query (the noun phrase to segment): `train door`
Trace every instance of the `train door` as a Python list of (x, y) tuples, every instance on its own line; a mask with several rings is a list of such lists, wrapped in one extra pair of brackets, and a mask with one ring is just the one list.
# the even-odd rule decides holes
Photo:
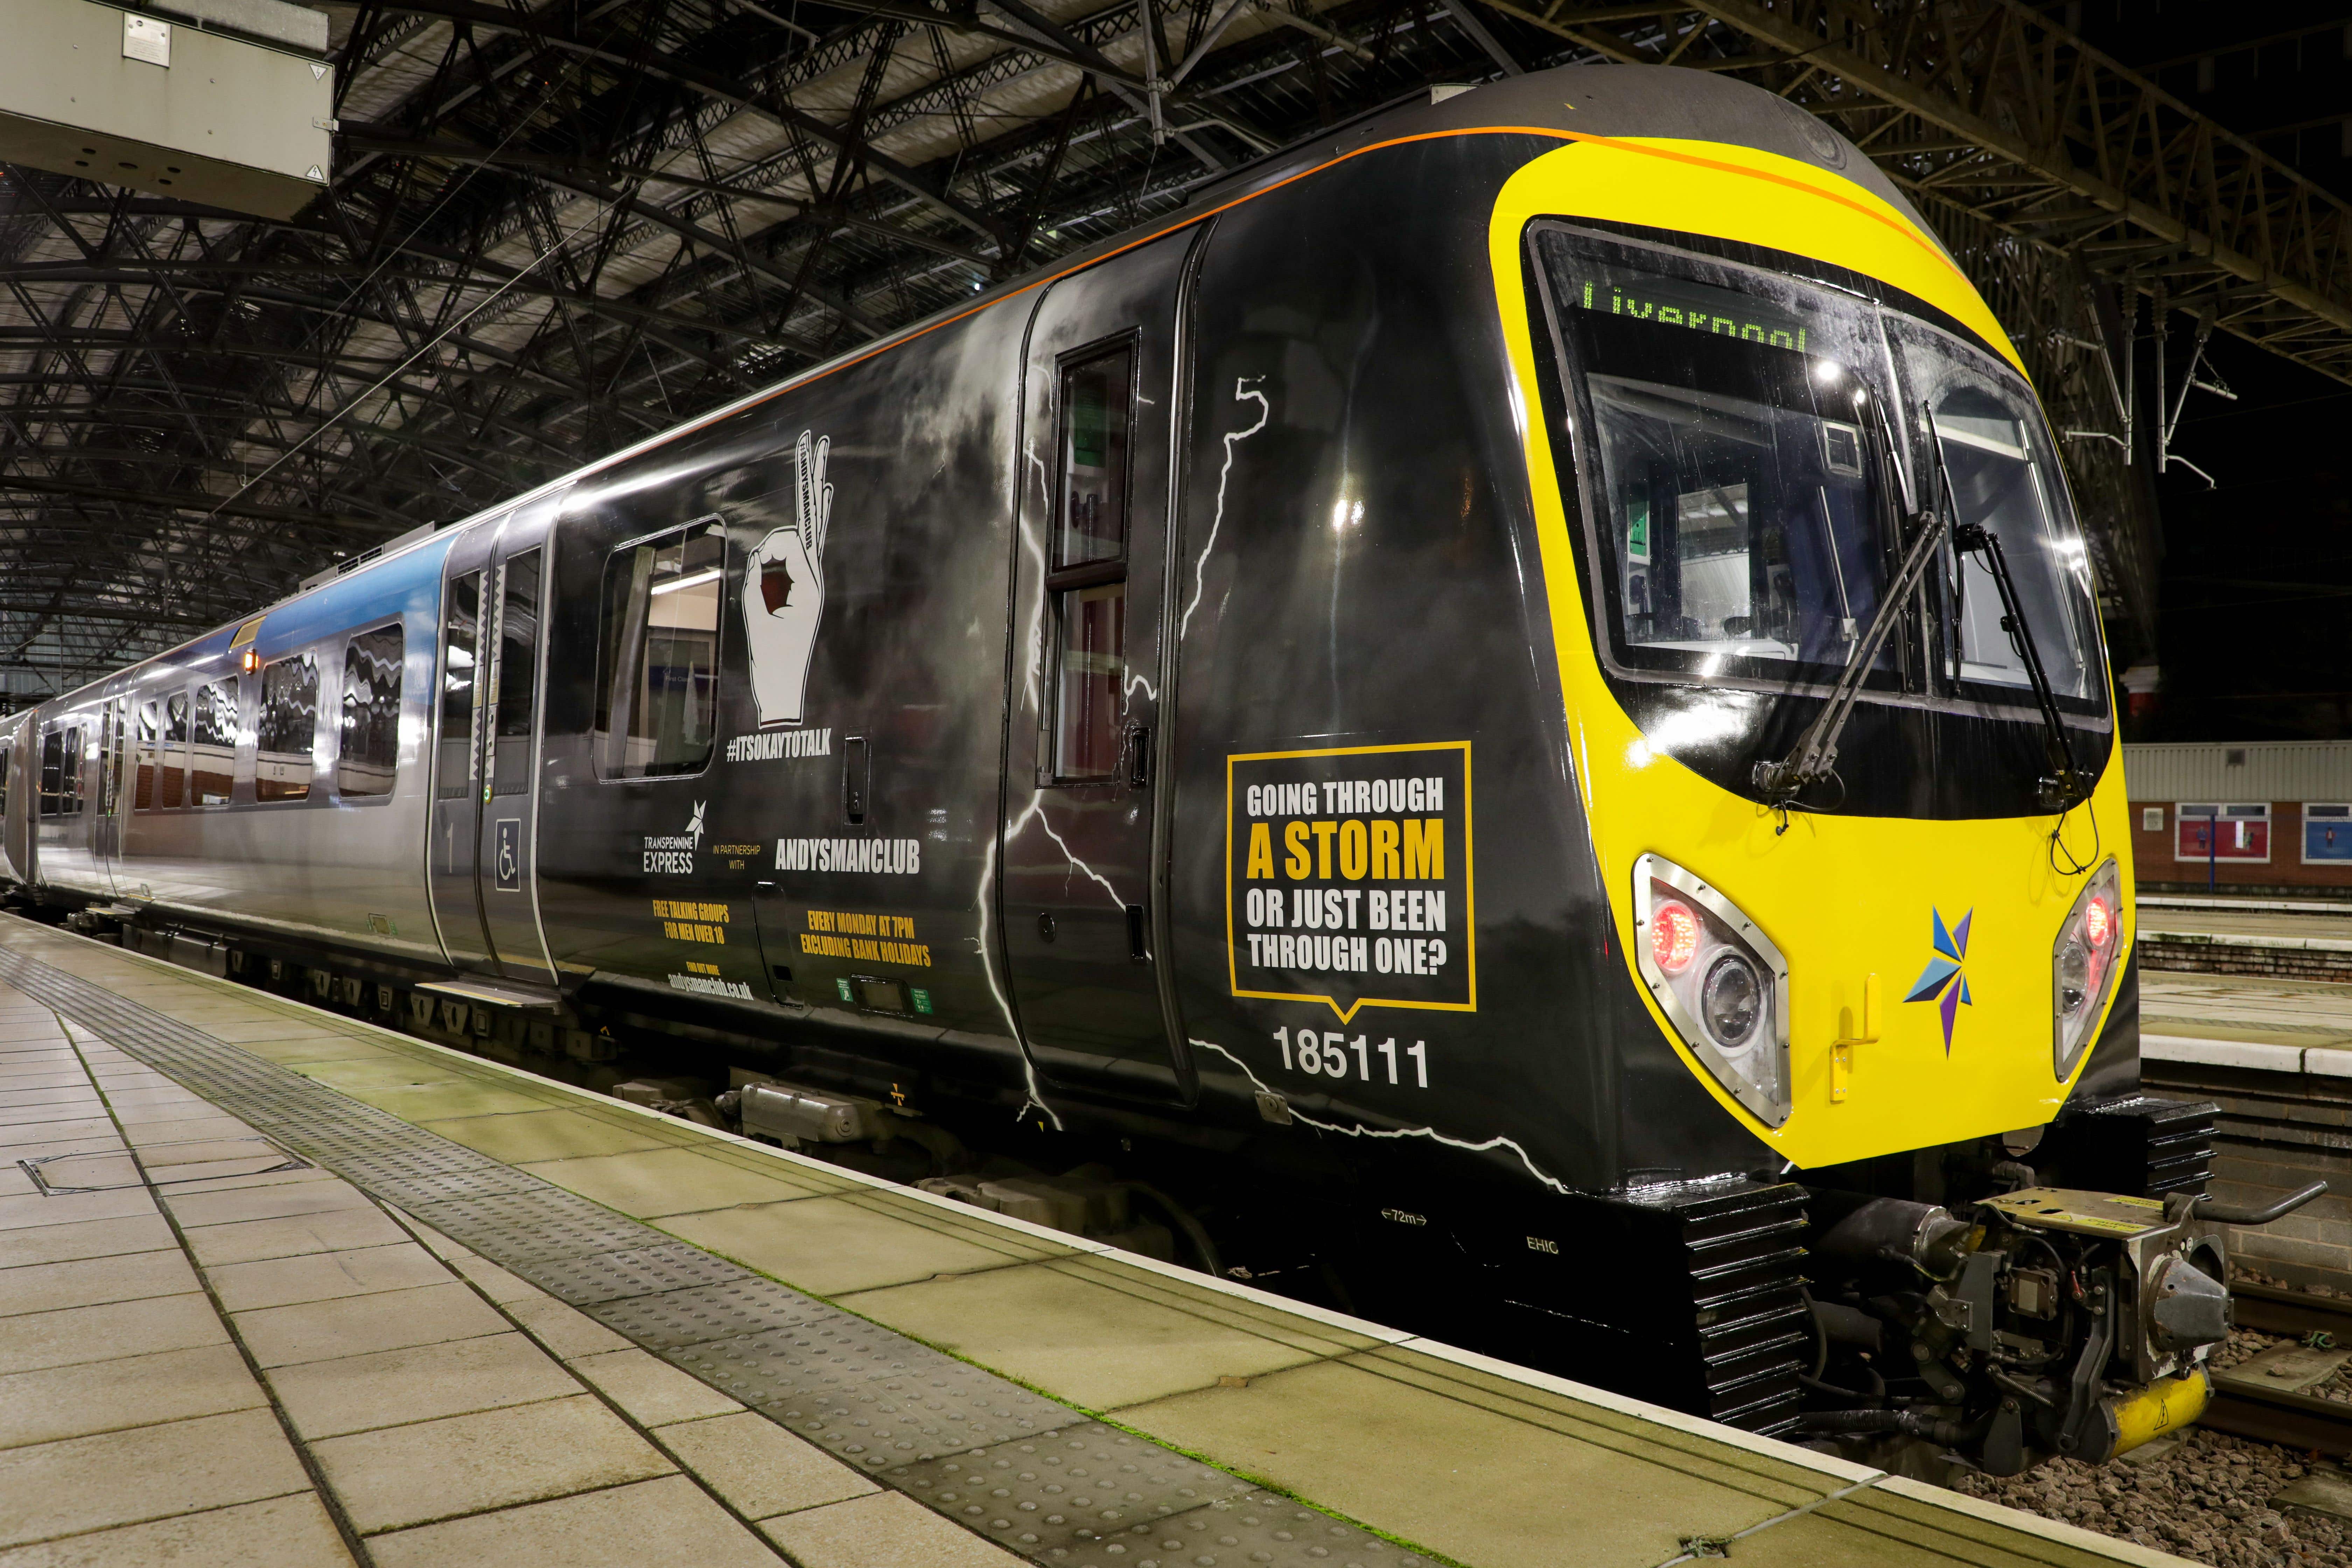
[(29, 822), (35, 802), (28, 768), (37, 763), (37, 732), (30, 717), (1, 721), (8, 729), (0, 735), (0, 868), (19, 883), (30, 884), (34, 879)]
[(561, 491), (519, 507), (499, 521), (468, 530), (445, 559), (429, 878), (436, 920), (449, 960), (460, 969), (541, 986), (554, 983), (538, 915), (534, 847), (549, 524), (562, 503)]
[(1038, 1068), (1052, 1080), (1152, 1098), (1190, 1098), (1193, 1076), (1164, 973), (1164, 845), (1155, 760), (1162, 730), (1171, 458), (1179, 399), (1181, 299), (1192, 235), (1171, 237), (1054, 284), (1034, 319), (1025, 365), (1022, 510), (1014, 595), (1024, 664), (1008, 738), (1002, 891), (1004, 938), (1023, 1034)]
[(483, 731), (485, 790), (477, 860), (478, 890), (486, 931), (500, 973), (509, 980), (552, 986), (556, 976), (543, 939), (535, 872), (538, 780), (543, 700), (546, 607), (554, 520), (567, 492), (560, 490), (528, 503), (509, 518), (494, 548), (495, 589), (484, 607), (496, 609), (484, 644), (488, 657)]
[(445, 555), (435, 702), (435, 760), (428, 847), (428, 877), (434, 917), (445, 952), (457, 968), (478, 973), (494, 973), (496, 964), (484, 926), (476, 874), (482, 799), (482, 672), (485, 584), (492, 577), (491, 552), (499, 525), (467, 529)]

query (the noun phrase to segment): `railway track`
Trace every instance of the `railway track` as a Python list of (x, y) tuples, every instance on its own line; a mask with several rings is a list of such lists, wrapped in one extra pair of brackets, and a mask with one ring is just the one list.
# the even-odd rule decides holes
[[(2314, 1449), (2339, 1458), (2352, 1455), (2352, 1405), (2309, 1394), (2291, 1377), (2273, 1385), (2262, 1374), (2243, 1375), (2242, 1365), (2214, 1376), (2214, 1397), (2200, 1424), (2223, 1432), (2299, 1449)], [(2352, 1350), (2352, 1301), (2242, 1282), (2231, 1289), (2237, 1327), (2305, 1341), (2315, 1334), (2328, 1336), (2319, 1346)]]

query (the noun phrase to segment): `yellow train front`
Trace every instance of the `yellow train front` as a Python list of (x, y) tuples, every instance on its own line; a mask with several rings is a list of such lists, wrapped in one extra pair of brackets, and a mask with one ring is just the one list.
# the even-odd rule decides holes
[[(1205, 248), (1188, 541), (1223, 535), (1181, 565), (1181, 789), (1223, 784), (1224, 887), (1190, 894), (1222, 910), (1216, 997), (1186, 990), (1191, 1051), (1207, 1074), (1245, 1063), (1265, 1111), (1349, 1171), (1363, 1230), (1344, 1285), (1367, 1310), (1736, 1422), (1892, 1462), (1951, 1453), (2001, 1474), (2059, 1453), (2102, 1460), (2202, 1408), (2204, 1350), (2227, 1332), (2223, 1217), (2204, 1198), (2214, 1109), (2141, 1096), (2126, 795), (2091, 566), (2053, 437), (2008, 336), (1925, 222), (1859, 151), (1770, 95), (1692, 72), (1567, 70), (1501, 84), (1346, 136), (1276, 201), (1237, 200)], [(1385, 897), (1360, 921), (1349, 882), (1400, 875), (1391, 817), (1443, 816), (1459, 865), (1420, 929), (1448, 931), (1433, 969)], [(1247, 353), (1252, 328), (1278, 338), (1288, 289), (1328, 340), (1310, 353)], [(1459, 370), (1489, 352), (1507, 371), (1507, 415), (1482, 421)], [(1483, 251), (1449, 268), (1446, 239), (1476, 230)]]

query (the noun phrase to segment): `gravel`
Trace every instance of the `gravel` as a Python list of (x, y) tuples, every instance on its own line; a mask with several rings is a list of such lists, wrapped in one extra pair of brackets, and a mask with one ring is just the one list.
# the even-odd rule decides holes
[(2120, 1460), (2098, 1468), (2063, 1458), (2011, 1479), (1965, 1475), (1954, 1484), (1958, 1491), (2221, 1568), (2352, 1568), (2352, 1526), (2306, 1514), (2283, 1515), (2269, 1501), (2288, 1482), (2305, 1474), (2305, 1455), (2193, 1427), (2175, 1447), (2150, 1460)]
[[(2337, 1468), (2320, 1457), (2193, 1427), (2168, 1450), (2158, 1443), (2156, 1457), (2133, 1456), (2097, 1468), (2063, 1458), (2008, 1479), (1965, 1474), (1954, 1485), (1962, 1492), (2221, 1568), (2352, 1568), (2352, 1521), (2308, 1513), (2284, 1514), (2270, 1504), (2278, 1492), (2314, 1466)], [(2208, 1358), (2211, 1371), (2225, 1371), (2272, 1347), (2293, 1342), (2291, 1337), (2237, 1329)], [(2352, 1363), (2304, 1394), (2352, 1404)], [(2342, 1299), (2352, 1292), (2294, 1285), (2242, 1267), (2232, 1279)]]

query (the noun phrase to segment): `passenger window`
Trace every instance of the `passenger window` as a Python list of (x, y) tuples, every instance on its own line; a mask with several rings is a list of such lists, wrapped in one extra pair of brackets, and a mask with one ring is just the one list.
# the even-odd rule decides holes
[(188, 695), (184, 691), (172, 693), (166, 698), (162, 770), (158, 797), (159, 809), (177, 809), (184, 804), (185, 776), (188, 769), (190, 731)]
[(1054, 529), (1053, 569), (1046, 579), (1055, 626), (1051, 772), (1059, 780), (1078, 781), (1111, 778), (1118, 768), (1124, 701), (1129, 439), (1134, 350), (1123, 346), (1064, 366), (1060, 375), (1058, 493)]
[(257, 722), (256, 800), (268, 802), (305, 799), (309, 796), (314, 769), (319, 681), (315, 656), (307, 652), (271, 662), (262, 671), (260, 712)]
[(226, 805), (231, 801), (238, 727), (238, 698), (233, 682), (213, 682), (197, 689), (194, 695), (193, 720), (193, 776), (190, 792), (191, 804), (201, 806)]
[(713, 751), (725, 546), (723, 529), (699, 522), (617, 549), (609, 559), (604, 576), (597, 720), (599, 772), (606, 779), (688, 774), (705, 768)]
[(439, 763), (436, 772), (436, 795), (444, 799), (463, 798), (470, 795), (476, 774), (475, 735), (475, 697), (477, 685), (482, 573), (476, 570), (449, 582), (443, 629), (442, 678), (440, 686)]
[(395, 625), (355, 636), (348, 643), (344, 663), (336, 789), (344, 797), (382, 796), (393, 793), (398, 763), (399, 720), (404, 646), (403, 628)]
[(530, 787), (530, 747), (535, 705), (535, 686), (541, 589), (541, 551), (533, 549), (511, 558), (504, 567), (502, 604), (499, 626), (499, 650), (496, 674), (492, 792), (495, 795), (522, 793)]
[(133, 811), (147, 812), (155, 809), (159, 760), (160, 712), (158, 702), (152, 699), (137, 701), (135, 715), (135, 775), (133, 797)]

